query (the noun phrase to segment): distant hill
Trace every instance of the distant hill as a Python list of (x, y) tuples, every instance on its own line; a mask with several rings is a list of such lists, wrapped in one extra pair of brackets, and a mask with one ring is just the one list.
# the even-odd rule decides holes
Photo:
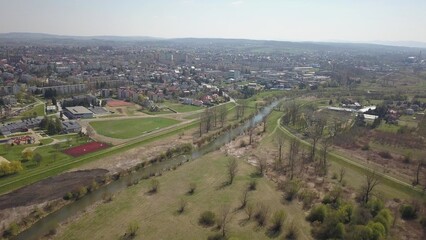
[(415, 48), (422, 48), (426, 49), (426, 42), (408, 41), (376, 41), (372, 43), (383, 45), (391, 46), (395, 46), (410, 47)]
[(168, 39), (145, 36), (75, 36), (59, 35), (39, 33), (12, 32), (10, 33), (0, 33), (0, 42), (7, 44), (29, 44), (52, 45), (99, 45), (103, 44), (112, 45), (131, 45), (135, 43), (148, 43), (153, 46), (157, 46), (161, 47), (168, 46), (187, 46), (207, 48), (221, 48), (226, 47), (255, 52), (261, 51), (268, 52), (299, 51), (311, 50), (314, 51), (336, 51), (346, 50), (354, 52), (361, 51), (373, 53), (377, 51), (384, 52), (395, 51), (413, 52), (421, 50), (421, 48), (426, 48), (426, 43), (416, 42), (384, 42), (362, 43), (326, 42), (300, 42), (282, 41), (260, 40), (238, 39), (204, 38), (176, 38)]
[(45, 40), (49, 39), (51, 40), (57, 39), (59, 40), (64, 39), (87, 40), (92, 40), (115, 41), (144, 41), (161, 40), (161, 38), (150, 37), (144, 36), (77, 36), (59, 35), (39, 33), (12, 32), (10, 33), (0, 33), (0, 39), (7, 39), (12, 40), (10, 39), (21, 40)]

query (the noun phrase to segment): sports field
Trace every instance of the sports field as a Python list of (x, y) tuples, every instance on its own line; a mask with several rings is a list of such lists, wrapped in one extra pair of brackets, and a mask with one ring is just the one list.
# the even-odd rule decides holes
[(172, 119), (156, 117), (152, 118), (128, 119), (121, 120), (99, 121), (91, 122), (90, 125), (95, 129), (97, 133), (108, 137), (122, 139), (127, 139), (139, 136), (145, 133), (156, 130), (173, 125), (179, 123), (179, 121)]

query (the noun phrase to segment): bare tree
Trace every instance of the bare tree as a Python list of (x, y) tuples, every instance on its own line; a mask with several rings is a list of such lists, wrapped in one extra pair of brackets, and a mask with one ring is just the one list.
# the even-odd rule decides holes
[(282, 149), (284, 145), (285, 139), (284, 135), (279, 129), (275, 134), (275, 141), (277, 145), (278, 149), (278, 163), (281, 163), (282, 161)]
[(236, 119), (239, 120), (242, 116), (242, 112), (243, 106), (241, 105), (237, 105), (236, 108)]
[(228, 176), (229, 178), (228, 184), (230, 185), (232, 184), (235, 177), (238, 171), (238, 163), (236, 159), (234, 158), (230, 158), (227, 165)]
[(245, 111), (247, 107), (247, 103), (245, 100), (241, 105), (241, 115), (243, 119), (245, 115)]
[(219, 119), (218, 115), (218, 111), (216, 107), (213, 107), (212, 109), (211, 107), (212, 121), (215, 128), (217, 127), (218, 117)]
[(214, 118), (212, 110), (209, 108), (208, 107), (205, 111), (205, 127), (207, 134), (211, 129), (213, 124), (213, 120)]
[(290, 143), (289, 156), (289, 162), (290, 176), (290, 180), (292, 180), (294, 176), (295, 163), (297, 158), (297, 156), (299, 153), (300, 142), (297, 139), (293, 138)]
[(378, 177), (377, 173), (374, 171), (367, 174), (366, 175), (366, 181), (365, 185), (362, 186), (361, 191), (362, 196), (361, 196), (364, 203), (367, 203), (369, 200), (372, 192), (376, 186), (380, 183)]
[(426, 161), (422, 159), (423, 160), (419, 160), (417, 165), (416, 174), (416, 178), (414, 184), (414, 185), (418, 185), (420, 182), (420, 173), (423, 166), (426, 165)]
[(340, 184), (343, 180), (344, 176), (346, 172), (345, 168), (341, 167), (343, 168), (340, 168), (339, 177), (339, 182)]
[(243, 192), (240, 199), (240, 204), (239, 209), (244, 209), (246, 206), (247, 205), (249, 189), (248, 188), (244, 188)]
[(248, 130), (249, 140), (249, 145), (251, 145), (253, 141), (253, 136), (255, 128), (254, 126), (250, 126)]
[(219, 218), (218, 219), (218, 227), (221, 229), (222, 237), (226, 237), (227, 226), (228, 224), (231, 220), (231, 216), (230, 207), (228, 206), (222, 206), (221, 214)]
[(265, 171), (267, 166), (267, 162), (265, 158), (259, 158), (258, 161), (258, 169), (259, 173), (258, 171), (259, 176), (263, 176), (263, 175)]
[(214, 116), (212, 111), (210, 108), (206, 108), (204, 112), (200, 113), (200, 121), (199, 130), (199, 134), (201, 137), (203, 132), (207, 132), (208, 133), (211, 129), (214, 122)]
[(311, 161), (313, 161), (315, 160), (315, 156), (317, 144), (318, 142), (322, 137), (326, 121), (322, 119), (317, 119), (310, 121), (308, 128), (308, 135), (312, 140), (312, 144), (311, 157), (310, 155)]
[(204, 117), (203, 113), (200, 113), (199, 128), (199, 136), (201, 137), (203, 133), (203, 127), (205, 123), (205, 115)]
[(266, 116), (262, 119), (263, 125), (263, 133), (267, 132), (266, 131), (267, 124), (267, 120), (268, 116)]
[(331, 139), (331, 137), (326, 137), (328, 138), (324, 138), (321, 143), (321, 152), (322, 154), (320, 164), (323, 176), (324, 174), (324, 177), (327, 173), (327, 157), (329, 149), (330, 148), (332, 144)]
[(255, 209), (253, 204), (249, 203), (248, 203), (245, 209), (244, 209), (248, 217), (248, 220), (251, 220), (252, 217)]
[(221, 105), (219, 108), (219, 117), (221, 125), (221, 127), (223, 127), (225, 123), (227, 116), (228, 111), (227, 110), (225, 105)]

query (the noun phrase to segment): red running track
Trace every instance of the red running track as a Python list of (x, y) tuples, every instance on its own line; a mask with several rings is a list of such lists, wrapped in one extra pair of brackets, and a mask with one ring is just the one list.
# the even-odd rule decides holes
[(66, 154), (70, 155), (74, 157), (77, 157), (93, 152), (103, 149), (110, 147), (108, 146), (110, 145), (100, 142), (91, 142), (85, 144), (67, 149), (63, 151)]

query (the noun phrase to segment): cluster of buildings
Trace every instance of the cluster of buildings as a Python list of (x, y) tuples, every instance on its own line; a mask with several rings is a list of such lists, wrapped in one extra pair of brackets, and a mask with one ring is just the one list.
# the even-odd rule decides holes
[[(276, 51), (281, 43), (268, 43), (252, 41), (229, 41), (211, 40), (207, 41), (197, 41), (168, 43), (164, 42), (151, 43), (117, 44), (112, 43), (47, 45), (39, 44), (11, 44), (0, 47), (0, 114), (22, 105), (19, 95), (23, 93), (61, 100), (63, 114), (71, 119), (86, 118), (105, 113), (98, 100), (113, 98), (136, 103), (148, 108), (155, 108), (157, 104), (169, 99), (180, 99), (182, 103), (200, 106), (216, 104), (227, 100), (229, 96), (247, 96), (263, 89), (291, 90), (297, 88), (310, 88), (314, 90), (320, 86), (329, 87), (347, 85), (358, 81), (359, 72), (375, 74), (379, 76), (408, 67), (424, 69), (426, 64), (421, 55), (414, 58), (401, 51), (387, 52), (387, 58), (379, 61), (371, 56), (370, 50), (351, 49), (343, 51), (339, 48), (317, 47), (308, 46), (301, 51)], [(272, 51), (251, 51), (257, 47), (266, 48), (270, 45)]]

